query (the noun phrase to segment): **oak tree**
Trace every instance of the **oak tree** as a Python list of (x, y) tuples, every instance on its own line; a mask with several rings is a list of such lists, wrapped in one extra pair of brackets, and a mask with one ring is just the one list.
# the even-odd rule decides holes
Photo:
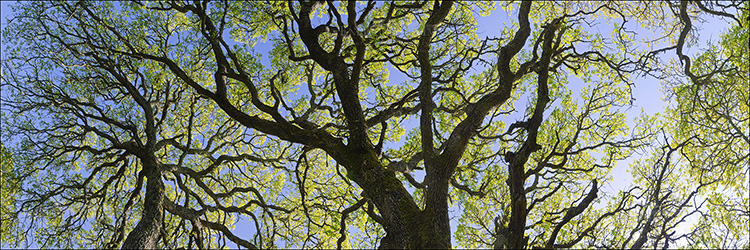
[[(174, 1), (17, 3), (4, 35), (3, 86), (3, 140), (11, 149), (18, 196), (12, 214), (19, 220), (13, 235), (25, 235), (41, 247), (202, 248), (236, 247), (247, 248), (545, 248), (748, 247), (750, 209), (748, 201), (750, 103), (748, 88), (748, 5), (739, 1), (615, 2), (536, 2), (370, 1)], [(660, 114), (633, 115), (634, 93), (644, 79), (661, 80), (670, 105)], [(707, 44), (698, 31), (707, 19), (729, 26), (718, 44)], [(628, 167), (634, 182), (613, 189), (613, 170)]]

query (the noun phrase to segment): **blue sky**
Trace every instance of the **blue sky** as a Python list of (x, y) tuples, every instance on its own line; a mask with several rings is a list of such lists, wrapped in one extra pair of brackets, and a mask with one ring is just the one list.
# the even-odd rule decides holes
[[(628, 115), (628, 120), (631, 127), (634, 125), (633, 118), (640, 114), (642, 109), (646, 114), (654, 114), (662, 111), (667, 104), (663, 100), (663, 95), (661, 91), (661, 84), (658, 80), (651, 77), (635, 79), (636, 84), (632, 91), (635, 98), (634, 107), (629, 110)], [(501, 11), (495, 11), (491, 16), (479, 18), (479, 27), (480, 37), (489, 36), (497, 36), (497, 29), (492, 28), (509, 20)], [(631, 180), (630, 174), (626, 172), (629, 160), (618, 164), (618, 166), (612, 170), (612, 174), (615, 178), (609, 187), (611, 192), (622, 189), (628, 186)], [(718, 34), (727, 28), (726, 22), (714, 22), (718, 20), (709, 19), (707, 23), (713, 23), (711, 27), (700, 30), (701, 41), (706, 41), (710, 36), (710, 40), (717, 41), (719, 38)], [(2, 14), (2, 19), (0, 26), (5, 27), (6, 21), (13, 14), (9, 6), (15, 2), (7, 1), (0, 1), (0, 6)], [(577, 92), (582, 86), (589, 85), (574, 77), (569, 78), (571, 83), (570, 88), (574, 90), (574, 96), (577, 96)], [(250, 235), (247, 230), (254, 231), (254, 227), (249, 227), (249, 224), (242, 223), (238, 225), (236, 230), (242, 236)], [(407, 78), (398, 71), (392, 70), (390, 79), (395, 82), (404, 82)], [(460, 215), (459, 208), (454, 206), (455, 214), (451, 223), (454, 229)], [(259, 43), (258, 52), (268, 51), (271, 43)], [(422, 180), (424, 171), (416, 171), (415, 179)], [(410, 121), (405, 124), (409, 127), (416, 127), (416, 122)], [(0, 55), (5, 59), (4, 48), (2, 46)], [(633, 27), (636, 32), (644, 32), (638, 27)], [(670, 52), (666, 57), (674, 57), (673, 52)], [(514, 15), (509, 21), (515, 21)], [(608, 31), (603, 31), (602, 34), (608, 34)], [(510, 123), (514, 121), (506, 121), (506, 123)], [(709, 26), (704, 23), (704, 27)], [(4, 141), (8, 138), (2, 138)], [(456, 246), (454, 237), (454, 246)]]

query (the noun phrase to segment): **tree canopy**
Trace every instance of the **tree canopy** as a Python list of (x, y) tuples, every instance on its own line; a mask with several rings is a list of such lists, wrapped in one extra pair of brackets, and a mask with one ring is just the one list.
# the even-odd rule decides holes
[[(479, 1), (360, 1), (54, 1), (17, 3), (3, 32), (2, 89), (2, 192), (0, 237), (2, 245), (68, 248), (470, 248), (750, 248), (750, 96), (749, 41), (750, 9), (743, 1), (641, 1), (602, 2), (546, 1), (483, 2)], [(646, 84), (659, 84), (666, 106), (658, 113), (635, 112), (635, 90)], [(726, 28), (717, 42), (701, 36), (701, 31), (721, 22)], [(628, 169), (632, 182), (622, 184), (617, 169)]]

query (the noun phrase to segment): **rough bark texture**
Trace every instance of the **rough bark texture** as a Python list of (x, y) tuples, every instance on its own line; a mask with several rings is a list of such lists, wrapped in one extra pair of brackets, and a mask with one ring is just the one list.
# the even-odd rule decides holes
[(128, 235), (122, 246), (122, 249), (152, 249), (156, 248), (163, 221), (164, 213), (163, 203), (164, 195), (164, 185), (157, 171), (148, 171), (147, 178), (146, 193), (144, 199), (144, 205), (140, 219), (136, 226)]
[(433, 143), (434, 137), (432, 130), (434, 117), (432, 113), (435, 106), (432, 97), (433, 72), (429, 54), (431, 41), (436, 29), (447, 16), (453, 6), (453, 1), (444, 1), (440, 4), (435, 3), (434, 11), (427, 21), (420, 37), (417, 49), (417, 58), (420, 64), (421, 82), (419, 86), (419, 96), (421, 105), (420, 128), (422, 148), (426, 173), (425, 181), (428, 187), (425, 194), (425, 206), (424, 215), (428, 220), (424, 222), (427, 228), (422, 227), (420, 232), (429, 232), (431, 236), (429, 240), (433, 245), (429, 247), (446, 248), (451, 248), (447, 197), (449, 184), (458, 162), (439, 161), (441, 157), (436, 156)]

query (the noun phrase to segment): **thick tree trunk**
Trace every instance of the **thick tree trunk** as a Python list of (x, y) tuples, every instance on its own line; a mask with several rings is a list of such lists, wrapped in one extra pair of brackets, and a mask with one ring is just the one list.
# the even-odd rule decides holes
[(428, 215), (423, 212), (413, 217), (406, 216), (403, 223), (393, 223), (385, 227), (387, 235), (381, 239), (379, 247), (381, 249), (450, 249), (450, 237), (446, 237), (435, 229), (441, 218), (432, 215)]
[(128, 235), (122, 246), (122, 249), (154, 249), (158, 240), (162, 225), (164, 213), (163, 203), (164, 195), (164, 186), (158, 171), (150, 171), (147, 175), (147, 180), (146, 191), (143, 210), (142, 209), (141, 218), (134, 229)]

